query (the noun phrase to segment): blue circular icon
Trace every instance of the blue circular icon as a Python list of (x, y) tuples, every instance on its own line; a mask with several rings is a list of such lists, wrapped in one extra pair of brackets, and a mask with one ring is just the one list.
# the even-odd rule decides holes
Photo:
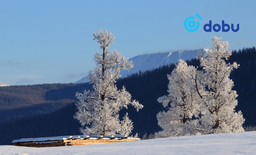
[(196, 25), (195, 21), (191, 20), (188, 22), (188, 24), (190, 27), (194, 27)]
[[(191, 16), (187, 18), (186, 19), (184, 23), (184, 26), (186, 30), (190, 32), (194, 32), (199, 28), (200, 24), (200, 22), (198, 21), (196, 22), (194, 21), (195, 17), (193, 16)], [(198, 20), (202, 20), (201, 16), (197, 14), (195, 15), (200, 19)]]

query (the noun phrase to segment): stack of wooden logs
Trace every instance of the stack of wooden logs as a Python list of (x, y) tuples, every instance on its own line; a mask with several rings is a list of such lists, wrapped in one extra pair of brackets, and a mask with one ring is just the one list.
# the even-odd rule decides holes
[(18, 146), (40, 147), (44, 147), (61, 146), (74, 146), (85, 145), (100, 144), (111, 143), (120, 142), (135, 141), (140, 140), (139, 138), (135, 138), (123, 136), (124, 135), (107, 136), (87, 135), (77, 135), (75, 136), (65, 136), (51, 137), (31, 138), (24, 138), (17, 140), (13, 140), (12, 144)]

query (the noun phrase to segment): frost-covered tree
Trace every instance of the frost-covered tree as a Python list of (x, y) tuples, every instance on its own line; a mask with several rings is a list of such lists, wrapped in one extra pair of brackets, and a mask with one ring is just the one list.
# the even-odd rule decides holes
[(116, 79), (120, 77), (120, 70), (128, 70), (133, 67), (132, 62), (127, 59), (118, 52), (116, 50), (112, 51), (109, 50), (111, 42), (113, 43), (114, 38), (109, 31), (104, 31), (100, 30), (99, 33), (97, 30), (93, 35), (95, 40), (99, 43), (102, 50), (102, 54), (100, 54), (96, 51), (94, 59), (96, 62), (96, 67), (94, 71), (90, 71), (89, 76), (89, 80), (92, 85), (93, 83), (93, 91), (84, 91), (84, 93), (75, 93), (78, 100), (77, 105), (78, 110), (74, 117), (79, 120), (83, 128), (81, 128), (81, 132), (86, 135), (113, 135), (117, 134), (128, 135), (130, 134), (133, 128), (133, 124), (126, 113), (122, 120), (119, 119), (119, 113), (120, 109), (124, 108), (128, 108), (129, 104), (133, 105), (137, 110), (144, 108), (139, 102), (134, 100), (132, 102), (130, 93), (126, 91), (124, 87), (120, 90), (118, 90), (115, 84), (116, 83)]
[(200, 121), (204, 128), (205, 132), (212, 133), (242, 132), (244, 131), (242, 125), (245, 119), (243, 117), (241, 111), (235, 113), (235, 108), (238, 104), (237, 97), (238, 96), (235, 90), (232, 90), (234, 83), (229, 77), (232, 70), (238, 68), (239, 65), (235, 62), (232, 64), (226, 63), (225, 59), (227, 60), (232, 55), (232, 51), (227, 49), (229, 45), (227, 41), (221, 42), (221, 38), (215, 37), (212, 40), (213, 47), (211, 49), (207, 49), (204, 54), (199, 52), (200, 64), (203, 69), (203, 74), (197, 78), (202, 80), (195, 80), (197, 85), (201, 85), (206, 88), (202, 91), (197, 89), (198, 94), (202, 100), (201, 101), (201, 112), (202, 116)]
[(198, 124), (198, 119), (192, 119), (194, 118), (198, 118), (199, 112), (199, 104), (198, 100), (200, 99), (195, 89), (195, 84), (194, 77), (196, 70), (196, 68), (192, 66), (188, 66), (186, 62), (181, 59), (176, 67), (172, 72), (171, 75), (167, 75), (169, 80), (168, 89), (168, 95), (158, 98), (158, 102), (162, 103), (164, 107), (168, 108), (168, 111), (159, 112), (157, 115), (158, 124), (163, 130), (155, 134), (158, 137), (181, 136), (188, 135), (192, 135), (198, 132), (196, 129)]
[(158, 125), (164, 129), (156, 134), (159, 137), (177, 136), (199, 134), (216, 133), (239, 132), (244, 132), (242, 125), (244, 121), (241, 111), (235, 113), (235, 108), (238, 103), (236, 98), (238, 96), (235, 90), (232, 90), (234, 83), (229, 77), (232, 70), (240, 66), (235, 62), (232, 64), (226, 63), (225, 59), (228, 60), (232, 53), (232, 51), (228, 50), (228, 42), (220, 42), (221, 38), (215, 37), (212, 39), (213, 47), (204, 51), (199, 53), (200, 64), (202, 68), (202, 71), (197, 70), (194, 66), (187, 66), (186, 62), (180, 60), (178, 64), (171, 74), (172, 75), (168, 75), (169, 82), (168, 89), (168, 96), (159, 97), (158, 102), (163, 103), (164, 108), (170, 106), (168, 110), (169, 111), (157, 113)]

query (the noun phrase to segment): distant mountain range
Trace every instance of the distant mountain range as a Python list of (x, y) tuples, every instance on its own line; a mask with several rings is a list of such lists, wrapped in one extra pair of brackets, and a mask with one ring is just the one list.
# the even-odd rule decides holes
[[(137, 73), (140, 71), (143, 72), (148, 70), (152, 70), (168, 64), (176, 63), (181, 59), (186, 60), (190, 60), (194, 58), (196, 58), (198, 50), (199, 51), (203, 51), (203, 49), (199, 49), (195, 50), (188, 50), (170, 51), (156, 53), (144, 54), (139, 55), (129, 59), (130, 60), (134, 61), (133, 62), (134, 67), (132, 68), (128, 71), (121, 71), (121, 78), (127, 77), (127, 76), (132, 74)], [(88, 81), (88, 77), (86, 76), (80, 80), (74, 83), (76, 83), (76, 84), (89, 82)]]

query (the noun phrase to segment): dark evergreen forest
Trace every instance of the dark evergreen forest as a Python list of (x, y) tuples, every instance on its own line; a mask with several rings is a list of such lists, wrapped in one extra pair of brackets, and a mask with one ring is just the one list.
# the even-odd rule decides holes
[[(0, 124), (0, 144), (10, 145), (13, 139), (39, 137), (51, 136), (72, 135), (81, 134), (79, 131), (80, 125), (78, 121), (73, 118), (76, 110), (74, 92), (81, 92), (85, 89), (91, 89), (91, 85), (87, 84), (49, 84), (47, 85), (21, 86), (5, 87), (0, 88), (0, 107), (2, 107), (0, 114), (1, 119), (5, 118), (11, 110), (15, 115), (21, 115), (20, 119), (14, 117), (8, 121)], [(175, 64), (171, 64), (151, 71), (141, 72), (119, 80), (117, 82), (118, 89), (124, 86), (131, 94), (133, 99), (137, 100), (144, 105), (144, 108), (137, 113), (134, 108), (126, 109), (121, 111), (120, 117), (122, 117), (127, 110), (130, 117), (134, 123), (134, 127), (133, 134), (138, 133), (141, 137), (145, 132), (149, 134), (161, 130), (157, 123), (156, 114), (160, 111), (165, 110), (160, 103), (155, 100), (159, 97), (167, 94), (167, 86), (168, 82), (167, 75), (175, 68)], [(235, 85), (233, 89), (237, 91), (238, 95), (238, 105), (235, 110), (241, 110), (244, 116), (245, 120), (244, 126), (256, 126), (256, 114), (253, 112), (256, 111), (256, 89), (255, 85), (256, 79), (256, 49), (254, 47), (235, 51), (234, 51), (228, 62), (233, 63), (234, 61), (241, 65), (240, 67), (232, 72), (230, 77), (234, 82)], [(199, 66), (199, 61), (194, 59), (186, 62), (190, 65)], [(39, 114), (37, 115), (31, 112), (37, 104), (37, 107)], [(62, 105), (62, 101), (66, 101), (64, 105), (57, 108), (58, 104)], [(19, 113), (22, 109), (27, 112), (27, 114)], [(8, 96), (9, 92), (17, 95)], [(36, 99), (41, 99), (38, 105)], [(48, 111), (47, 113), (40, 113), (40, 111)], [(42, 92), (33, 93), (39, 90), (42, 90)], [(6, 104), (8, 100), (10, 100), (10, 104)], [(8, 108), (8, 105), (12, 105), (12, 108)], [(32, 96), (38, 94), (36, 98)], [(23, 104), (20, 109), (19, 104)], [(23, 106), (29, 103), (27, 107)], [(26, 93), (18, 93), (20, 92), (28, 92)], [(18, 110), (15, 113), (13, 110)], [(27, 111), (28, 107), (31, 109)], [(28, 89), (31, 91), (26, 91)], [(4, 102), (4, 107), (2, 104)]]
[(34, 115), (34, 116), (43, 114), (47, 114), (55, 111), (68, 105), (69, 104), (74, 103), (76, 99), (74, 95), (77, 91), (82, 91), (85, 89), (89, 89), (92, 87), (87, 84), (44, 84), (42, 85), (36, 85), (20, 86), (0, 87), (0, 123), (4, 122)]

